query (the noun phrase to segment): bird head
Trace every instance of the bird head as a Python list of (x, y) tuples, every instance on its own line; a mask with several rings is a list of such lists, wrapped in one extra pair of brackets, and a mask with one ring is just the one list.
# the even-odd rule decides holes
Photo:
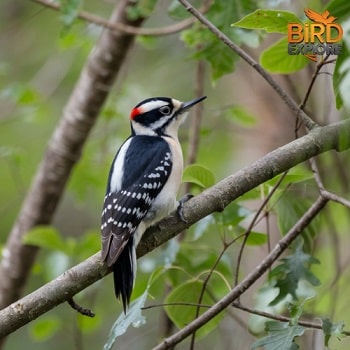
[(186, 112), (193, 106), (206, 98), (206, 95), (186, 102), (182, 102), (173, 98), (163, 97), (156, 97), (145, 99), (134, 107), (130, 113), (131, 127), (133, 135), (157, 135), (161, 136), (166, 135), (173, 137), (177, 136), (178, 128), (184, 120), (187, 114)]

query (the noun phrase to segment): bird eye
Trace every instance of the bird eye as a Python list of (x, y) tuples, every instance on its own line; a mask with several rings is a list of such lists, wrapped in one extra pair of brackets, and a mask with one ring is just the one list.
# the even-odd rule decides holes
[(159, 109), (162, 114), (165, 115), (169, 115), (171, 111), (170, 107), (168, 106), (164, 106)]

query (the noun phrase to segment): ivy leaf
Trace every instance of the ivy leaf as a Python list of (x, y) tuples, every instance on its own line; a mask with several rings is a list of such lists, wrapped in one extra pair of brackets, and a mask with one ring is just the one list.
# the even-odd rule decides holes
[(231, 25), (234, 26), (243, 28), (248, 29), (260, 29), (270, 33), (282, 33), (287, 34), (288, 30), (288, 23), (301, 23), (300, 19), (290, 12), (277, 10), (258, 9), (252, 13), (247, 15), (237, 22)]
[(251, 347), (252, 350), (262, 347), (266, 350), (296, 350), (300, 347), (294, 342), (295, 338), (304, 334), (305, 328), (296, 324), (297, 325), (289, 325), (291, 324), (275, 321), (266, 322), (266, 330), (269, 334), (267, 336), (255, 342)]
[(344, 322), (336, 323), (338, 324), (333, 324), (328, 318), (324, 318), (323, 320), (322, 318), (322, 327), (325, 337), (325, 346), (327, 346), (328, 348), (330, 337), (332, 336), (336, 336), (339, 340), (339, 338), (344, 337)]
[(207, 168), (201, 165), (197, 164), (194, 164), (190, 165), (184, 170), (182, 182), (188, 182), (193, 183), (204, 189), (213, 186), (215, 183), (215, 177), (213, 173)]
[(270, 305), (272, 306), (277, 304), (285, 298), (289, 293), (296, 301), (298, 298), (296, 293), (299, 281), (299, 280), (303, 279), (310, 283), (313, 286), (317, 286), (321, 283), (316, 276), (310, 271), (310, 266), (313, 264), (318, 264), (320, 261), (306, 253), (302, 249), (302, 241), (300, 241), (292, 255), (282, 259), (282, 263), (276, 267), (270, 272), (269, 277), (270, 280), (275, 281), (275, 287), (279, 289), (279, 293), (275, 299), (271, 301)]

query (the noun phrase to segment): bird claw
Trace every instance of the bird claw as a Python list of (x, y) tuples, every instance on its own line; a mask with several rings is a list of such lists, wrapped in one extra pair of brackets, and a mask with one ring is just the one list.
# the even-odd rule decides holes
[(188, 222), (184, 215), (183, 210), (183, 204), (193, 197), (193, 195), (189, 193), (185, 195), (178, 201), (177, 212), (177, 213), (179, 217), (182, 222), (186, 223)]

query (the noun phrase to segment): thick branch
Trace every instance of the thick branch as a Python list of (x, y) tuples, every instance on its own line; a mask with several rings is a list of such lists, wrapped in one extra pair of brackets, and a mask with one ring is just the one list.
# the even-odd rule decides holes
[[(142, 256), (159, 246), (205, 216), (215, 211), (222, 210), (231, 202), (243, 194), (275, 176), (312, 157), (332, 149), (350, 149), (350, 119), (330, 126), (315, 129), (305, 136), (277, 149), (250, 165), (225, 179), (184, 204), (184, 214), (188, 221), (185, 225), (175, 214), (170, 216), (161, 221), (158, 225), (147, 230), (138, 248), (138, 257)], [(56, 279), (11, 305), (5, 309), (0, 311), (0, 336), (5, 336), (63, 302), (71, 298), (76, 294), (107, 274), (108, 270), (102, 265), (99, 252), (82, 263), (72, 268)], [(239, 283), (240, 289), (243, 283)]]
[[(50, 222), (56, 209), (73, 166), (79, 159), (83, 145), (86, 140), (119, 70), (133, 41), (134, 36), (116, 31), (105, 31), (91, 53), (76, 85), (65, 108), (60, 122), (54, 131), (43, 159), (38, 169), (29, 191), (3, 250), (3, 257), (0, 267), (0, 309), (8, 305), (19, 297), (28, 275), (38, 249), (32, 246), (22, 245), (22, 236), (37, 224), (46, 224)], [(141, 24), (143, 19), (131, 21), (126, 17), (126, 8), (131, 5), (133, 1), (124, 0), (119, 2), (110, 19), (111, 23), (123, 23), (137, 26)]]
[(277, 175), (312, 157), (332, 149), (343, 150), (350, 148), (350, 119), (324, 127), (320, 127), (313, 129), (310, 133), (275, 150), (220, 182), (184, 204), (184, 214), (187, 221), (187, 225), (175, 217), (171, 216), (163, 220), (156, 226), (149, 229), (145, 234), (145, 239), (140, 242), (139, 251), (143, 255), (152, 250), (167, 240), (173, 237), (179, 232), (187, 228), (197, 221), (213, 212), (222, 210), (235, 199), (252, 189)]

